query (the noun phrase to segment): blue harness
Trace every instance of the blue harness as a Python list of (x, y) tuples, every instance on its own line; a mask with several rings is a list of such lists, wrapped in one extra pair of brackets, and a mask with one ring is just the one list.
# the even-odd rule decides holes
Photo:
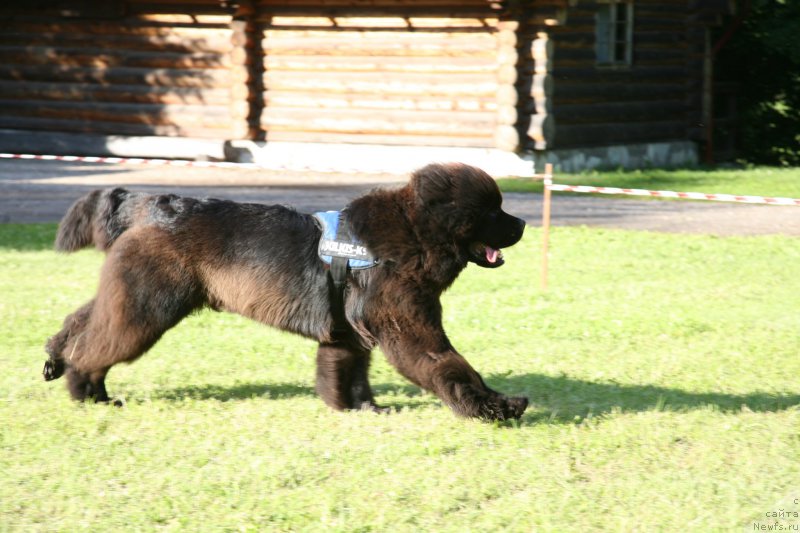
[(354, 270), (366, 269), (375, 266), (378, 262), (365, 246), (351, 235), (343, 213), (339, 211), (318, 212), (313, 215), (321, 225), (322, 233), (318, 249), (318, 255), (326, 264), (331, 265), (334, 258), (339, 257), (347, 259), (347, 267)]
[(378, 261), (363, 244), (351, 235), (344, 212), (336, 211), (317, 212), (313, 215), (320, 225), (322, 230), (318, 250), (318, 254), (322, 261), (330, 267), (328, 272), (329, 284), (329, 296), (331, 303), (331, 311), (333, 318), (333, 331), (334, 337), (340, 339), (350, 334), (352, 330), (346, 318), (345, 309), (345, 291), (348, 271), (368, 269), (378, 264)]

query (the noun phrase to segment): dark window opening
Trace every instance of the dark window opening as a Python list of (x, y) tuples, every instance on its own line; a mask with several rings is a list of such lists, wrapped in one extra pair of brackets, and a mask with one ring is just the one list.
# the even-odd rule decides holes
[(596, 61), (598, 66), (630, 66), (632, 62), (633, 6), (632, 2), (612, 0), (599, 6), (596, 21)]

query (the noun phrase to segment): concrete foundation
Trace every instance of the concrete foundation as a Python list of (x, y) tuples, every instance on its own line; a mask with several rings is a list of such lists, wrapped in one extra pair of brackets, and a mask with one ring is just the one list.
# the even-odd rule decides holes
[(690, 141), (667, 141), (669, 142), (648, 143), (577, 149), (539, 151), (535, 153), (536, 166), (538, 171), (542, 171), (546, 163), (552, 163), (556, 171), (565, 172), (577, 172), (595, 169), (638, 169), (652, 167), (686, 167), (696, 165), (699, 161), (697, 145)]

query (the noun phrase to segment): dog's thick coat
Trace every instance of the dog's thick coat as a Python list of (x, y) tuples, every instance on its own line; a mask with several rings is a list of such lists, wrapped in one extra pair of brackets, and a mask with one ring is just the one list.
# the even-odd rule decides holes
[(48, 341), (44, 378), (53, 380), (66, 372), (72, 398), (108, 401), (104, 377), (115, 363), (134, 361), (183, 318), (203, 306), (234, 312), (272, 326), (317, 340), (317, 392), (334, 409), (377, 409), (367, 377), (371, 349), (379, 344), (391, 363), (412, 382), (434, 393), (460, 415), (491, 419), (519, 418), (528, 404), (524, 397), (509, 398), (492, 390), (451, 344), (442, 327), (441, 293), (450, 286), (469, 261), (490, 269), (504, 263), (499, 250), (520, 240), (525, 223), (501, 210), (501, 193), (490, 176), (466, 164), (430, 165), (414, 173), (406, 187), (373, 191), (353, 201), (344, 209), (352, 232), (379, 260), (377, 267), (349, 273), (345, 309), (350, 332), (334, 336), (327, 269), (316, 253), (321, 231), (314, 218), (285, 207), (237, 203), (230, 201), (132, 193), (120, 188), (93, 192), (76, 201), (60, 223), (55, 248), (69, 252), (92, 244), (107, 252), (96, 297), (66, 318), (62, 330)]

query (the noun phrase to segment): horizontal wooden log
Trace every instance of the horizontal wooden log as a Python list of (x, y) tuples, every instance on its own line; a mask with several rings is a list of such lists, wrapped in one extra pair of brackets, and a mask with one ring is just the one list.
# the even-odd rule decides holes
[(555, 132), (555, 139), (552, 147), (560, 149), (577, 147), (594, 146), (633, 142), (647, 142), (672, 140), (685, 138), (687, 126), (685, 120), (666, 120), (637, 123), (584, 124), (576, 125), (564, 125), (558, 122)]
[(592, 83), (587, 83), (575, 81), (559, 80), (557, 90), (552, 93), (556, 105), (560, 105), (597, 102), (595, 101), (614, 102), (647, 101), (673, 99), (678, 99), (685, 96), (685, 83), (675, 80), (669, 83), (654, 83), (646, 81), (630, 81), (626, 82), (612, 81), (600, 81)]
[(330, 28), (289, 28), (258, 26), (263, 31), (265, 40), (282, 40), (294, 45), (307, 41), (320, 47), (343, 42), (351, 42), (365, 46), (376, 45), (389, 39), (393, 41), (404, 45), (421, 44), (448, 44), (454, 47), (479, 44), (495, 46), (498, 33), (492, 27), (483, 27), (472, 29), (443, 29), (434, 31), (429, 29), (424, 29), (411, 31), (380, 28), (363, 28), (351, 29), (334, 27)]
[[(213, 53), (222, 54), (229, 53), (233, 47), (230, 36), (225, 32), (216, 32), (208, 36), (190, 36), (164, 32), (155, 35), (141, 34), (115, 35), (103, 35), (102, 42), (104, 49), (119, 51), (125, 50), (134, 51), (157, 51), (161, 53)], [(96, 49), (100, 42), (96, 34), (88, 33), (68, 33), (46, 32), (35, 33), (18, 31), (15, 24), (11, 30), (0, 33), (0, 46), (35, 47), (52, 47), (78, 49), (85, 48)]]
[(333, 12), (328, 16), (295, 16), (273, 15), (266, 17), (262, 15), (256, 17), (256, 21), (262, 22), (266, 26), (270, 28), (331, 28), (339, 30), (366, 29), (402, 30), (411, 31), (418, 30), (435, 31), (459, 29), (459, 31), (484, 30), (498, 25), (497, 18), (490, 16), (471, 17), (443, 16), (428, 17), (404, 16), (398, 16), (388, 13), (383, 16), (369, 16), (369, 11), (360, 15), (358, 11), (346, 12)]
[(185, 39), (199, 39), (226, 38), (232, 34), (228, 23), (222, 24), (206, 25), (195, 23), (190, 25), (168, 24), (132, 18), (127, 18), (121, 21), (93, 20), (76, 21), (67, 19), (44, 20), (39, 17), (33, 19), (14, 19), (13, 28), (15, 32), (33, 34), (76, 35), (94, 35), (107, 37), (114, 36), (150, 36), (155, 38), (169, 36), (175, 36)]
[(403, 7), (412, 8), (416, 7), (425, 9), (439, 7), (486, 8), (489, 3), (485, 0), (424, 0), (411, 2), (400, 0), (293, 0), (289, 2), (282, 0), (254, 0), (255, 8), (274, 8), (291, 7), (315, 8), (319, 9), (321, 4), (327, 7), (359, 7), (364, 8)]
[(494, 113), (476, 112), (425, 112), (354, 110), (327, 110), (323, 113), (318, 109), (273, 109), (266, 107), (260, 122), (266, 131), (285, 130), (376, 134), (402, 134), (468, 136), (493, 135), (496, 124)]
[(264, 57), (264, 67), (270, 71), (341, 72), (382, 72), (393, 73), (397, 72), (420, 73), (484, 73), (492, 75), (498, 68), (494, 58), (488, 57), (440, 57), (365, 56), (342, 56), (284, 55), (270, 54)]
[(409, 95), (434, 95), (459, 96), (463, 95), (484, 96), (494, 95), (499, 87), (496, 80), (483, 75), (470, 75), (466, 74), (433, 76), (433, 75), (399, 73), (389, 77), (381, 73), (359, 73), (358, 75), (344, 76), (340, 73), (320, 73), (310, 76), (304, 73), (267, 71), (264, 76), (264, 85), (267, 90), (324, 92), (368, 94)]
[(151, 125), (164, 125), (177, 124), (216, 128), (230, 127), (232, 121), (229, 108), (225, 106), (201, 106), (134, 104), (122, 104), (40, 101), (35, 100), (21, 101), (0, 100), (0, 115), (5, 116), (47, 118), (146, 124)]
[(326, 3), (324, 7), (318, 3), (311, 5), (302, 5), (292, 1), (266, 6), (259, 5), (256, 16), (258, 20), (269, 22), (274, 16), (295, 17), (317, 17), (321, 15), (325, 16), (348, 19), (373, 18), (394, 18), (397, 25), (410, 24), (403, 19), (413, 18), (418, 19), (431, 19), (442, 18), (454, 20), (463, 19), (479, 19), (483, 18), (496, 19), (500, 10), (494, 10), (488, 2), (484, 2), (479, 5), (453, 4), (436, 6), (432, 5), (409, 4), (403, 5), (368, 6), (348, 5), (343, 4), (335, 5)]
[(284, 141), (318, 143), (356, 143), (390, 145), (425, 146), (450, 146), (484, 148), (495, 147), (494, 137), (482, 135), (473, 137), (463, 135), (459, 136), (436, 135), (370, 134), (306, 131), (287, 131), (273, 130), (266, 133), (267, 141)]
[(127, 2), (126, 11), (129, 15), (138, 15), (153, 20), (162, 21), (168, 23), (190, 23), (194, 21), (209, 23), (220, 23), (230, 19), (230, 12), (223, 2), (209, 3), (196, 2), (173, 7), (163, 2)]
[[(361, 30), (365, 31), (378, 30), (389, 32), (415, 32), (419, 31), (438, 32), (458, 31), (463, 32), (483, 32), (498, 26), (498, 18), (483, 16), (471, 18), (451, 18), (444, 16), (427, 17), (407, 16), (355, 16), (357, 12), (351, 12), (354, 16), (348, 16), (346, 12), (339, 12), (329, 11), (330, 16), (286, 16), (279, 14), (261, 14), (255, 20), (266, 29), (273, 30), (301, 30), (330, 29), (336, 31), (346, 31)], [(361, 11), (366, 15), (373, 15), (376, 13)], [(317, 10), (316, 15), (321, 12)]]
[[(0, 81), (0, 99), (29, 100), (49, 100), (159, 104), (209, 105), (229, 105), (232, 95), (230, 88), (213, 89), (170, 87), (157, 87), (141, 85), (104, 85), (36, 82)], [(236, 96), (240, 98), (247, 95), (240, 92)]]
[[(673, 82), (677, 79), (684, 79), (688, 76), (685, 66), (662, 66), (643, 67), (636, 66), (635, 70), (631, 69), (618, 70), (613, 71), (615, 76), (621, 83), (626, 81), (635, 80), (656, 80), (669, 82)], [(558, 83), (562, 80), (576, 81), (577, 80), (586, 80), (587, 83), (592, 83), (602, 77), (602, 72), (598, 73), (597, 67), (560, 67), (558, 63), (554, 61), (553, 75)]]
[(34, 130), (56, 132), (74, 132), (138, 136), (152, 136), (189, 137), (219, 139), (232, 139), (245, 138), (247, 131), (235, 126), (220, 128), (200, 128), (192, 126), (178, 125), (153, 125), (66, 119), (56, 119), (32, 117), (24, 117), (4, 116), (0, 115), (0, 129)]
[(119, 67), (148, 68), (205, 69), (224, 69), (233, 65), (228, 54), (219, 54), (197, 53), (188, 54), (130, 51), (115, 51), (107, 49), (90, 50), (82, 48), (76, 49), (57, 47), (28, 47), (22, 48), (5, 46), (0, 48), (0, 63), (28, 65), (52, 65), (77, 67), (88, 66), (100, 69)]
[(245, 69), (150, 69), (125, 67), (108, 69), (100, 69), (85, 67), (68, 67), (48, 65), (34, 66), (16, 66), (0, 65), (0, 80), (39, 81), (47, 81), (112, 85), (118, 84), (181, 87), (228, 87), (235, 83), (246, 81), (248, 74)]
[(498, 104), (495, 98), (491, 96), (483, 96), (463, 95), (459, 96), (447, 95), (422, 95), (414, 96), (375, 94), (370, 94), (317, 92), (271, 91), (263, 93), (263, 100), (267, 106), (287, 108), (353, 109), (396, 110), (421, 111), (484, 111), (491, 112), (497, 110)]
[[(643, 47), (675, 47), (684, 48), (688, 45), (683, 32), (671, 32), (667, 33), (657, 32), (645, 32), (637, 31), (634, 36), (634, 40), (636, 44), (636, 48)], [(554, 32), (550, 37), (557, 45), (559, 52), (564, 49), (579, 49), (594, 50), (595, 34), (594, 28), (588, 28), (583, 32), (572, 31), (568, 34)]]
[(686, 101), (682, 100), (672, 100), (645, 102), (629, 102), (611, 103), (599, 102), (571, 105), (555, 105), (553, 112), (559, 127), (566, 124), (605, 123), (605, 124), (644, 121), (657, 121), (664, 120), (681, 115), (687, 111)]
[[(634, 53), (634, 63), (637, 67), (646, 66), (679, 65), (686, 60), (686, 52), (684, 48), (673, 46), (666, 46), (655, 48), (650, 48), (642, 46), (636, 46)], [(560, 67), (594, 66), (597, 58), (594, 48), (559, 48), (553, 57)]]
[(485, 38), (463, 39), (425, 38), (421, 35), (414, 39), (399, 33), (391, 35), (380, 35), (363, 34), (366, 36), (350, 38), (334, 35), (319, 37), (312, 36), (295, 38), (268, 35), (262, 42), (262, 48), (266, 55), (355, 56), (436, 57), (468, 57), (491, 58), (495, 61), (496, 49), (494, 40), (488, 34)]

